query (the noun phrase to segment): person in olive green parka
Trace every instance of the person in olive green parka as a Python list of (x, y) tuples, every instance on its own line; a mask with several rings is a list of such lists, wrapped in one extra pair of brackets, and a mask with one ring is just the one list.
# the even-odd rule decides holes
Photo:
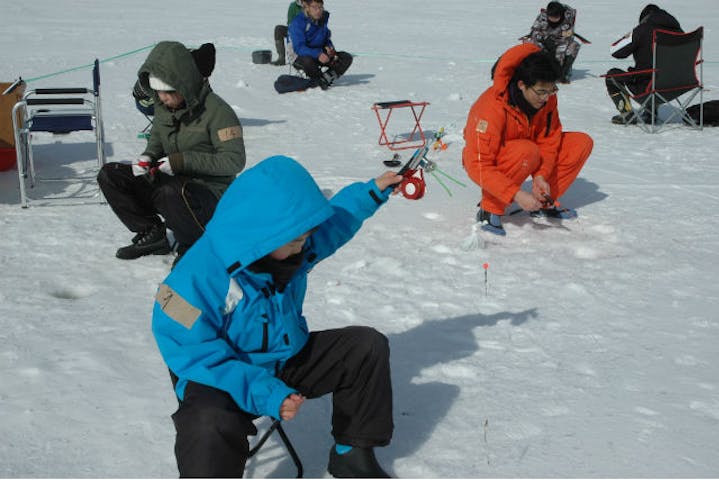
[(111, 208), (129, 230), (136, 233), (130, 244), (117, 250), (116, 257), (123, 259), (132, 259), (151, 254), (166, 254), (172, 250), (165, 233), (166, 227), (172, 230), (177, 243), (177, 251), (180, 256), (202, 235), (220, 197), (245, 165), (246, 159), (241, 123), (231, 106), (213, 92), (207, 80), (201, 75), (189, 50), (179, 42), (163, 41), (155, 46), (138, 72), (139, 81), (145, 91), (152, 91), (155, 102), (155, 114), (146, 149), (132, 164), (114, 162), (106, 164), (98, 175), (98, 182)]

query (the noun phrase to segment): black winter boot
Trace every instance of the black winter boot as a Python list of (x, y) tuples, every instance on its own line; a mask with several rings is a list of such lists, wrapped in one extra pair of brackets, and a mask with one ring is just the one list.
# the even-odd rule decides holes
[(575, 56), (567, 55), (564, 59), (561, 70), (561, 75), (560, 82), (564, 84), (569, 84), (571, 81), (572, 70), (572, 66), (575, 60)]
[(161, 255), (168, 254), (171, 250), (169, 243), (166, 236), (165, 224), (156, 224), (148, 230), (133, 237), (131, 244), (117, 250), (116, 257), (120, 259), (135, 259), (147, 255)]
[(334, 478), (391, 478), (382, 468), (379, 464), (375, 456), (372, 448), (364, 448), (354, 447), (349, 451), (343, 454), (338, 454), (334, 445), (331, 449), (328, 467), (328, 471)]
[(620, 92), (614, 92), (610, 94), (610, 97), (620, 114), (626, 114), (632, 112), (632, 108), (630, 99), (628, 95), (624, 92), (618, 91)]
[(480, 208), (476, 215), (476, 219), (481, 225), (481, 229), (488, 232), (501, 236), (505, 236), (506, 234), (501, 221), (501, 216), (484, 210)]
[(278, 59), (270, 63), (277, 66), (282, 66), (286, 64), (286, 59), (285, 61), (286, 54), (285, 47), (285, 43), (284, 39), (275, 39), (276, 48), (278, 55)]

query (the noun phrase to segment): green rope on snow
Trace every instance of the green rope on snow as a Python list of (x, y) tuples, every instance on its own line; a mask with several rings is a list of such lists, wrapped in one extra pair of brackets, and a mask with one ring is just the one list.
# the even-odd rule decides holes
[(437, 182), (443, 187), (450, 197), (452, 197), (452, 193), (450, 189), (446, 185), (435, 173), (435, 170), (451, 180), (455, 183), (461, 186), (466, 188), (467, 185), (453, 177), (448, 174), (439, 168), (435, 167), (430, 173)]
[[(378, 52), (353, 52), (352, 56), (401, 58), (425, 60), (445, 60), (460, 61), (470, 63), (494, 63), (497, 59), (449, 59), (445, 57), (426, 55), (392, 53)], [(93, 63), (79, 66), (23, 80), (27, 83), (53, 77), (67, 73), (93, 67)], [(100, 63), (104, 63), (121, 58), (131, 56), (150, 49), (157, 45), (155, 43), (100, 60)], [(582, 60), (576, 64), (587, 63), (611, 63), (616, 62), (616, 59), (608, 59), (606, 60)], [(249, 51), (253, 50), (253, 47), (223, 46), (218, 46), (218, 48), (231, 48)], [(704, 64), (713, 64), (718, 62), (704, 59)]]
[(451, 180), (455, 183), (461, 186), (466, 188), (467, 186), (466, 184), (462, 182), (451, 176), (442, 170), (438, 168), (434, 169)]
[(451, 191), (444, 183), (434, 172), (430, 172), (430, 173), (435, 180), (441, 185), (450, 197), (452, 197), (453, 196)]
[[(76, 71), (94, 67), (94, 62), (88, 64), (70, 68), (63, 70), (23, 80), (27, 83), (52, 77), (75, 71)], [(147, 46), (136, 49), (126, 52), (104, 59), (100, 60), (100, 63), (104, 63), (121, 58), (134, 55), (152, 48), (157, 44), (152, 44)]]

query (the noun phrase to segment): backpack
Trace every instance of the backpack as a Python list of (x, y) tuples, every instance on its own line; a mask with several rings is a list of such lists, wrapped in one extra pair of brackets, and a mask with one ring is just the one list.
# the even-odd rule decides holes
[[(704, 126), (719, 126), (719, 100), (712, 100), (703, 103), (703, 120)], [(698, 103), (687, 108), (687, 113), (698, 125), (700, 120), (700, 106)]]

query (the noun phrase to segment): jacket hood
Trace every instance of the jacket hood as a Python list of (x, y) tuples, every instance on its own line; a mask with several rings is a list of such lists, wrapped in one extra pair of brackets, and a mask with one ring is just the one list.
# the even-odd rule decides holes
[(531, 54), (542, 50), (541, 48), (531, 43), (525, 43), (513, 47), (506, 51), (500, 58), (495, 69), (493, 85), (498, 92), (502, 92), (506, 91), (516, 69), (523, 60)]
[(675, 17), (670, 14), (665, 10), (659, 9), (659, 10), (649, 14), (649, 15), (646, 21), (654, 27), (652, 28), (661, 28), (670, 30), (674, 31), (681, 30), (680, 24)]
[[(152, 50), (138, 72), (139, 81), (145, 91), (149, 92), (153, 91), (149, 85), (149, 74), (156, 76), (165, 83), (172, 86), (184, 97), (187, 110), (194, 111), (202, 102), (204, 80), (198, 69), (191, 53), (182, 43), (171, 41), (161, 41)], [(152, 94), (157, 97), (156, 91)]]
[(235, 273), (322, 223), (333, 215), (333, 209), (308, 171), (295, 160), (285, 156), (273, 156), (262, 161), (236, 178), (221, 198), (211, 220), (207, 226), (204, 235), (228, 272)]

